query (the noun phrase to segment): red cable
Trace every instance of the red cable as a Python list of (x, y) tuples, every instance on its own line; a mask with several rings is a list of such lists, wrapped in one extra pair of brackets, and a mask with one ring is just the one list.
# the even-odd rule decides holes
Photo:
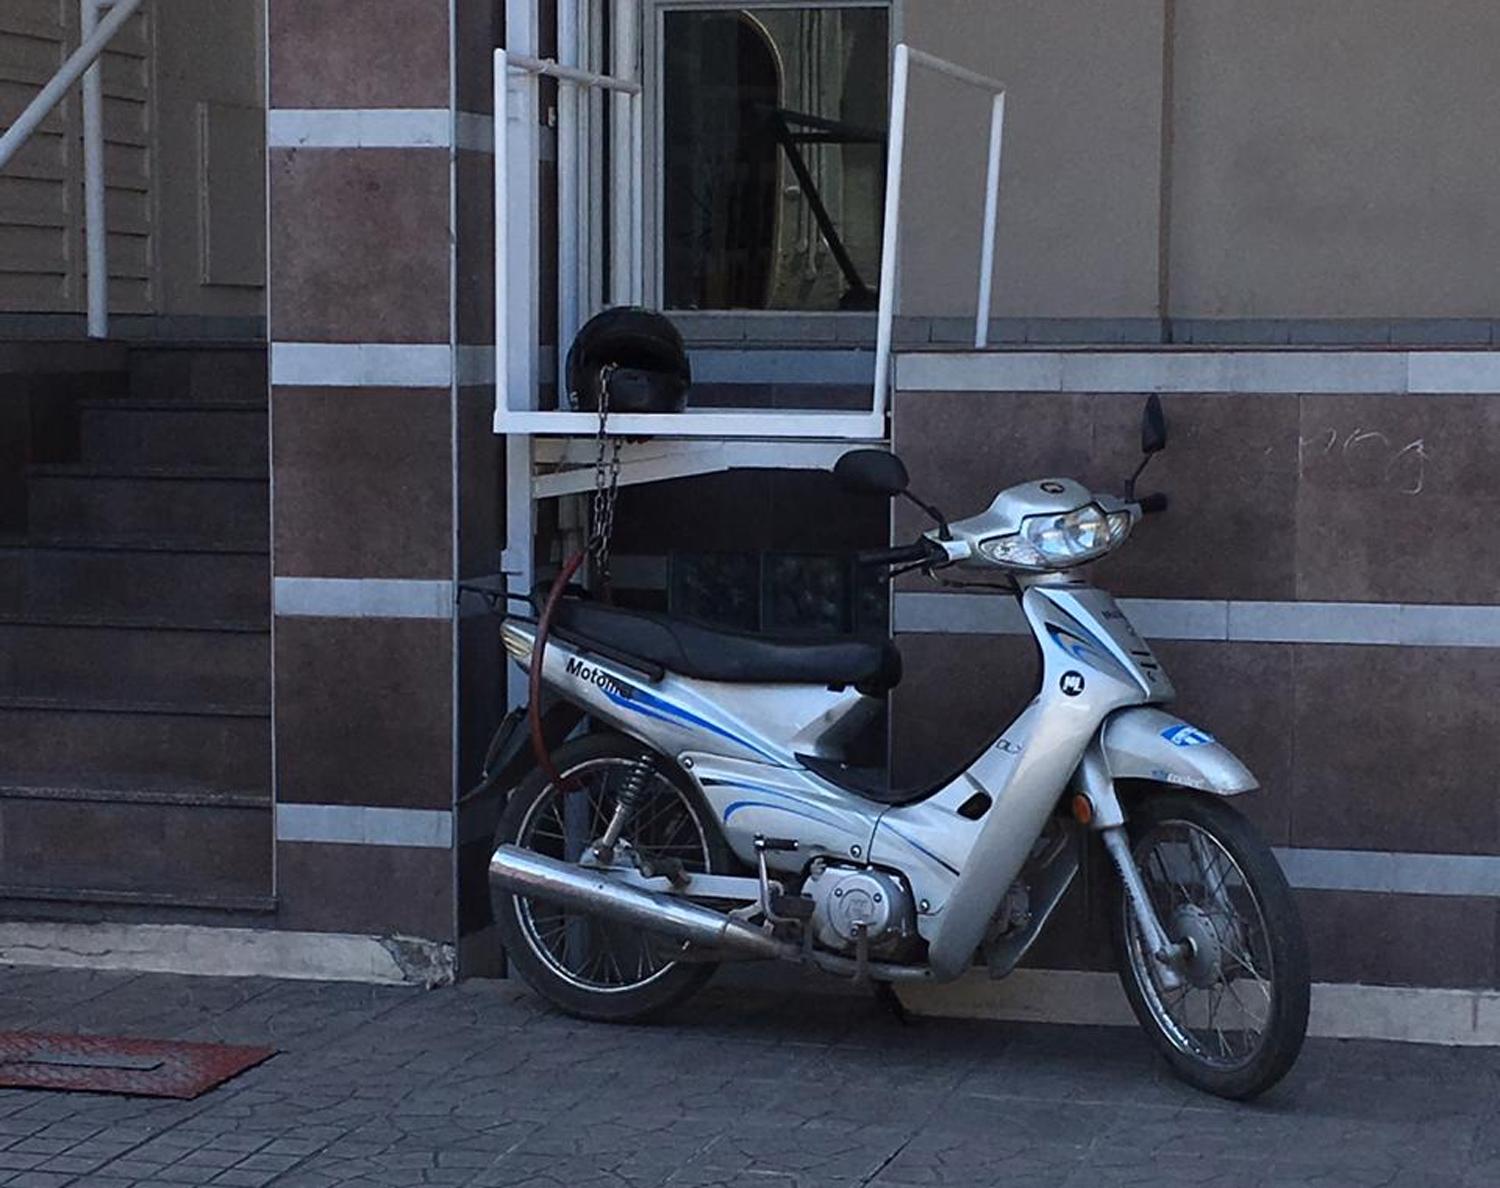
[(566, 562), (551, 587), (538, 619), (529, 672), (529, 718), (532, 747), (539, 767), (545, 772), (559, 793), (570, 791), (554, 764), (543, 733), (541, 714), (542, 673), (544, 655), (553, 615), (565, 589), (587, 557), (587, 549), (577, 553)]

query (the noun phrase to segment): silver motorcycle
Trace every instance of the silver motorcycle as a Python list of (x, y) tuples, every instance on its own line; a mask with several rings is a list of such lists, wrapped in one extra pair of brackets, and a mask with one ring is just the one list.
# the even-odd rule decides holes
[(1309, 959), (1296, 904), (1270, 848), (1228, 801), (1258, 787), (1247, 768), (1209, 733), (1166, 712), (1175, 692), (1164, 670), (1110, 595), (1086, 583), (1079, 569), (1123, 544), (1141, 517), (1166, 508), (1165, 496), (1134, 497), (1135, 480), (1167, 438), (1160, 404), (1153, 396), (1142, 420), (1143, 461), (1119, 498), (1059, 477), (1004, 489), (981, 514), (953, 523), (909, 493), (905, 467), (886, 451), (853, 450), (834, 469), (845, 489), (914, 500), (937, 524), (913, 544), (861, 556), (898, 572), (988, 572), (1018, 601), (1042, 656), (1042, 682), (1033, 701), (963, 768), (927, 788), (891, 789), (882, 770), (849, 761), (851, 743), (884, 714), (883, 696), (899, 678), (899, 656), (890, 640), (765, 638), (570, 597), (556, 602), (539, 658), (537, 620), (510, 616), (501, 627), (505, 647), (555, 702), (569, 705), (590, 723), (510, 790), (489, 868), (497, 922), (511, 962), (534, 989), (566, 1012), (592, 1020), (640, 1020), (682, 1001), (703, 986), (721, 959), (771, 957), (878, 984), (955, 980), (978, 962), (1002, 978), (1020, 963), (1077, 877), (1095, 836), (1117, 875), (1110, 914), (1122, 985), (1141, 1024), (1182, 1079), (1215, 1095), (1248, 1099), (1277, 1082), (1293, 1064), (1304, 1040), (1309, 1004)]

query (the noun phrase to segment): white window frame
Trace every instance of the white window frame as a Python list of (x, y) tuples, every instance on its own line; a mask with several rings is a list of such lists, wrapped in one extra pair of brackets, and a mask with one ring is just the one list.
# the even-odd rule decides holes
[(685, 11), (732, 11), (744, 8), (775, 9), (884, 9), (887, 13), (887, 58), (900, 37), (902, 0), (642, 0), (644, 29), (642, 82), (644, 86), (645, 146), (643, 206), (646, 220), (643, 263), (646, 301), (652, 308), (661, 308), (669, 316), (680, 313), (707, 319), (742, 319), (760, 317), (827, 319), (869, 318), (869, 312), (783, 309), (756, 310), (742, 309), (706, 310), (667, 309), (662, 304), (664, 288), (663, 264), (664, 220), (662, 173), (665, 158), (662, 89), (665, 50), (664, 23), (666, 13)]
[[(645, 251), (643, 105), (640, 63), (628, 40), (615, 56), (615, 73), (606, 75), (536, 58), (535, 0), (508, 0), (508, 46), (495, 55), (495, 352), (497, 397), (494, 427), (498, 433), (582, 435), (598, 432), (598, 418), (593, 413), (539, 409), (534, 348), (539, 298), (536, 192), (539, 133), (536, 111), (539, 76), (548, 74), (576, 85), (622, 91), (633, 96), (630, 104), (618, 104), (623, 119), (613, 120), (611, 132), (634, 151), (614, 155), (615, 167), (631, 177), (629, 206), (611, 211), (616, 227), (629, 227), (629, 236), (617, 235), (613, 248), (628, 260), (631, 299), (639, 300)], [(889, 394), (894, 315), (899, 301), (899, 232), (909, 72), (919, 66), (992, 95), (984, 228), (981, 240), (975, 348), (986, 346), (992, 282), (1006, 87), (999, 81), (900, 43), (894, 51), (872, 405), (865, 411), (764, 409), (693, 409), (677, 414), (618, 414), (610, 419), (610, 430), (624, 436), (830, 440), (878, 440), (884, 437)], [(610, 0), (620, 10), (635, 13), (643, 0)], [(564, 323), (558, 338), (567, 343), (569, 327)], [(840, 6), (862, 6), (859, 0), (840, 0)], [(802, 0), (773, 0), (790, 8)], [(690, 0), (709, 8), (711, 0)]]

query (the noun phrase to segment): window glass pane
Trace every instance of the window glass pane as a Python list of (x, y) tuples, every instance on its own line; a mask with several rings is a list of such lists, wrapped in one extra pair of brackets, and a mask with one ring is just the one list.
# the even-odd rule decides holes
[(791, 8), (749, 7), (667, 12), (664, 17), (663, 92), (663, 272), (665, 305), (673, 309), (874, 309), (879, 267), (887, 110), (888, 16), (885, 8), (822, 8), (813, 5)]

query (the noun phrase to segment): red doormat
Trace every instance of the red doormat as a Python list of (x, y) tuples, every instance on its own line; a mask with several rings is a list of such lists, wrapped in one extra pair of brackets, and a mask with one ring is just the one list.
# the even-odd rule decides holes
[(0, 1032), (0, 1087), (92, 1092), (140, 1096), (192, 1099), (269, 1058), (276, 1050), (271, 1048), (86, 1036)]

